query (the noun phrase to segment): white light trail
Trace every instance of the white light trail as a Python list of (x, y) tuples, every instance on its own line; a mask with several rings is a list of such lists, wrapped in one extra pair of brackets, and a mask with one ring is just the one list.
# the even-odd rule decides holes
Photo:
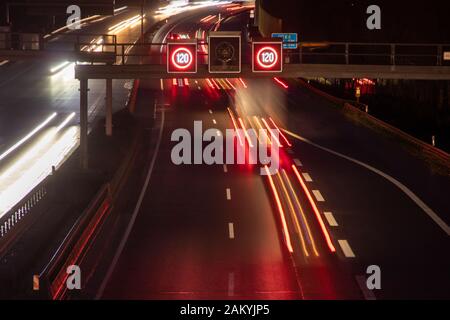
[(46, 120), (39, 125), (37, 127), (11, 147), (2, 154), (0, 156), (0, 161), (7, 157), (10, 154), (26, 142), (44, 127), (52, 120), (56, 117), (57, 113), (55, 112), (49, 116)]

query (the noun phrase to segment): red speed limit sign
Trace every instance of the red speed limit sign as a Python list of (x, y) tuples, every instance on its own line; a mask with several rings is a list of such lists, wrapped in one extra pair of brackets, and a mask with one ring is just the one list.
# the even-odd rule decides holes
[(274, 73), (283, 71), (283, 50), (281, 41), (271, 40), (265, 40), (257, 41), (259, 40), (252, 42), (252, 68), (253, 72), (269, 72)]
[(167, 47), (167, 73), (197, 73), (197, 43), (189, 42), (168, 42)]

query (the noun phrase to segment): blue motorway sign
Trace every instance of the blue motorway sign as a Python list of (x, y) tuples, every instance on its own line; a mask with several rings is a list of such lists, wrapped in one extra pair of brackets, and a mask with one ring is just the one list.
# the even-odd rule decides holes
[(282, 38), (283, 40), (283, 49), (297, 49), (298, 47), (297, 43), (298, 41), (298, 34), (296, 33), (272, 33), (272, 37), (275, 38)]

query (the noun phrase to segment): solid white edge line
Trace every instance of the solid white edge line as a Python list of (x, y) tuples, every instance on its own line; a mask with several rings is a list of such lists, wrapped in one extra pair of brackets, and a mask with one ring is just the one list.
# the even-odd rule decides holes
[(164, 109), (162, 109), (161, 115), (161, 123), (156, 148), (149, 168), (147, 174), (145, 182), (140, 194), (131, 218), (128, 225), (124, 235), (121, 240), (112, 262), (101, 285), (95, 298), (97, 300), (101, 298), (112, 274), (120, 257), (133, 227), (136, 219), (139, 212), (145, 195), (147, 191), (154, 167), (161, 143), (164, 126), (165, 116)]
[(332, 213), (333, 212), (324, 212), (325, 217), (330, 226), (335, 227), (339, 226), (338, 225), (338, 224)]
[(376, 300), (376, 297), (373, 291), (367, 288), (366, 279), (364, 276), (360, 275), (359, 276), (355, 276), (356, 281), (359, 287), (362, 292), (365, 299), (366, 300)]
[(338, 242), (345, 256), (345, 257), (350, 258), (354, 258), (355, 256), (355, 255), (347, 240), (338, 240)]
[(384, 178), (393, 184), (409, 197), (412, 201), (428, 215), (449, 237), (450, 235), (450, 228), (437, 214), (416, 195), (412, 191), (399, 181), (387, 174), (363, 162), (350, 157), (317, 144), (309, 140), (287, 130), (283, 129), (284, 132), (299, 140), (311, 145), (322, 150), (330, 153), (334, 155), (345, 159), (361, 166)]

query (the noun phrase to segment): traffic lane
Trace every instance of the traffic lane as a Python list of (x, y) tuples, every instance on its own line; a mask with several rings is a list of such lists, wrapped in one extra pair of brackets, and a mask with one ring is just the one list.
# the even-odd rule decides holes
[[(304, 297), (302, 290), (298, 283), (290, 254), (286, 249), (283, 239), (282, 230), (267, 187), (265, 178), (260, 175), (260, 165), (228, 165), (223, 169), (230, 188), (230, 199), (227, 207), (238, 231), (236, 236), (237, 252), (234, 258), (236, 265), (233, 275), (235, 279), (237, 292), (248, 292), (248, 296), (243, 294), (242, 298), (248, 298), (255, 297), (256, 292), (256, 299), (298, 299)], [(222, 130), (234, 128), (226, 106), (233, 104), (232, 97), (233, 89), (219, 91), (222, 96), (226, 91), (230, 101), (218, 102), (212, 110), (211, 117)], [(209, 84), (202, 79), (201, 83), (204, 87), (207, 95), (215, 96), (209, 90)]]
[(450, 224), (450, 213), (448, 209), (448, 199), (446, 190), (450, 190), (450, 177), (435, 171), (423, 160), (407, 151), (401, 144), (388, 136), (384, 136), (365, 127), (354, 123), (339, 112), (329, 103), (300, 87), (294, 87), (294, 99), (288, 106), (290, 112), (294, 114), (289, 120), (288, 126), (299, 130), (303, 136), (322, 145), (362, 161), (396, 178), (418, 195), (427, 205), (431, 206), (446, 223)]
[[(130, 297), (159, 298), (256, 298), (285, 298), (292, 294), (292, 278), (284, 279), (287, 275), (283, 271), (283, 260), (279, 250), (279, 242), (270, 208), (267, 201), (265, 210), (258, 210), (258, 206), (249, 205), (252, 211), (238, 210), (243, 214), (258, 213), (256, 219), (262, 221), (261, 211), (268, 213), (266, 223), (249, 222), (243, 225), (238, 218), (233, 222), (232, 215), (227, 209), (226, 178), (221, 166), (175, 166), (171, 164), (170, 155), (171, 147), (169, 134), (171, 130), (167, 127), (158, 162), (152, 180), (152, 186), (144, 200), (143, 207), (126, 247), (104, 297), (116, 297), (119, 292), (118, 285), (122, 288), (120, 292), (132, 292)], [(211, 122), (210, 113), (204, 110), (196, 115), (185, 109), (193, 106), (185, 104), (167, 113), (167, 125), (191, 127), (195, 119)], [(244, 246), (243, 252), (235, 253), (236, 248), (240, 249), (243, 245), (240, 240), (245, 230), (249, 230), (249, 237), (263, 236), (264, 240), (260, 239), (254, 244)], [(251, 257), (256, 256), (259, 260), (249, 262), (247, 251), (254, 247), (255, 252)], [(233, 223), (237, 227), (234, 231), (234, 239), (230, 239), (229, 223)], [(131, 268), (136, 276), (130, 279), (125, 271)], [(247, 263), (236, 263), (236, 255), (242, 258)], [(273, 247), (262, 250), (268, 240)], [(262, 232), (255, 231), (255, 227), (265, 226)], [(149, 279), (144, 286), (140, 285), (142, 278)], [(142, 260), (142, 252), (151, 256)], [(154, 276), (144, 273), (154, 269)], [(257, 196), (256, 203), (260, 205), (261, 200)], [(270, 252), (275, 252), (272, 261)], [(245, 186), (247, 191), (249, 183), (245, 182)], [(123, 293), (125, 297), (130, 298), (128, 294)], [(287, 289), (282, 284), (290, 285)]]
[[(295, 163), (284, 141), (280, 138), (285, 147), (280, 149), (280, 172), (272, 177), (275, 191), (271, 191), (269, 185), (269, 179), (261, 179), (265, 183), (276, 219), (280, 220), (279, 214), (285, 217), (287, 224), (287, 231), (280, 232), (279, 236), (285, 243), (289, 243), (293, 251), (292, 256), (303, 293), (303, 297), (307, 299), (358, 299), (362, 297), (359, 289), (348, 267), (339, 260), (331, 251), (319, 221), (313, 210), (304, 190), (300, 186), (295, 174), (291, 167)], [(248, 128), (258, 129), (254, 124), (265, 121), (269, 122), (267, 115), (252, 108), (251, 101), (246, 100), (249, 105), (243, 104), (242, 97), (247, 90), (239, 80), (233, 78), (230, 82), (236, 90), (229, 87), (228, 91), (233, 107), (233, 112), (237, 112)], [(276, 198), (279, 198), (284, 212), (280, 212), (276, 205)], [(213, 82), (222, 85), (221, 79), (217, 79)], [(286, 233), (290, 234), (290, 240), (285, 237)], [(281, 223), (278, 230), (283, 230)], [(272, 192), (276, 192), (277, 194), (272, 196)], [(256, 177), (261, 178), (257, 173)]]
[[(295, 81), (289, 81), (289, 90), (284, 89), (271, 80), (248, 80), (248, 91), (243, 91), (239, 96), (239, 103), (252, 112), (259, 112), (269, 115), (284, 127), (314, 142), (338, 152), (364, 162), (390, 175), (408, 187), (438, 214), (448, 224), (450, 218), (447, 210), (448, 202), (446, 191), (450, 188), (450, 177), (437, 173), (422, 160), (403, 149), (399, 143), (366, 127), (353, 122), (340, 112), (335, 106), (302, 87), (298, 86)], [(246, 102), (252, 99), (252, 105)]]
[[(405, 246), (422, 248), (422, 240), (410, 234), (411, 229), (409, 225), (413, 222), (417, 234), (427, 234), (432, 239), (441, 239), (435, 245), (431, 252), (444, 248), (449, 244), (443, 231), (405, 195), (396, 187), (383, 179), (367, 170), (345, 160), (346, 170), (337, 161), (324, 164), (324, 152), (316, 149), (317, 157), (309, 162), (309, 166), (304, 168), (320, 186), (319, 191), (323, 188), (328, 188), (325, 198), (332, 208), (326, 209), (334, 214), (333, 208), (345, 201), (346, 206), (338, 210), (346, 216), (348, 211), (354, 212), (359, 214), (366, 213), (359, 223), (363, 223), (368, 218), (380, 219), (383, 223), (379, 222), (381, 233), (386, 228), (381, 226), (393, 226), (385, 232), (390, 234), (389, 241), (380, 240), (386, 247), (394, 243), (400, 243)], [(276, 119), (283, 122), (290, 130), (308, 138), (315, 142), (326, 133), (329, 139), (344, 140), (344, 135), (339, 131), (340, 123), (335, 119), (339, 119), (339, 114), (328, 106), (318, 103), (311, 105), (310, 100), (315, 99), (310, 93), (306, 92), (302, 101), (287, 101), (282, 89), (278, 89), (281, 93), (276, 94), (267, 87), (260, 84), (257, 85), (259, 96), (251, 92), (240, 98), (239, 102), (249, 110), (250, 106), (244, 104), (248, 95), (257, 97), (251, 107), (261, 112), (270, 114)], [(303, 163), (303, 158), (312, 157), (302, 144), (302, 148), (297, 145), (292, 149), (296, 152), (295, 156)], [(442, 267), (438, 273), (445, 278), (443, 272), (447, 266), (447, 262), (438, 260), (434, 264)], [(369, 196), (380, 196), (383, 200), (378, 199), (366, 202), (364, 208), (357, 207)], [(339, 171), (346, 174), (335, 181), (333, 187), (330, 187), (330, 179), (334, 178)], [(358, 225), (345, 231), (352, 237), (354, 230), (362, 230)], [(371, 234), (371, 239), (364, 239), (370, 243), (375, 243), (378, 233)], [(345, 188), (345, 181), (354, 181), (351, 188)], [(396, 254), (402, 258), (402, 249), (397, 248)], [(250, 90), (255, 89), (253, 82), (248, 81)], [(400, 233), (401, 238), (397, 241), (391, 239)], [(377, 180), (382, 180), (382, 187), (376, 184)], [(397, 210), (391, 210), (386, 209), (386, 204)], [(339, 232), (340, 228), (333, 228), (333, 232)], [(360, 171), (362, 176), (357, 176), (356, 169)], [(375, 228), (366, 231), (377, 232)], [(391, 255), (383, 261), (387, 263)], [(295, 123), (302, 123), (295, 128)], [(411, 257), (406, 253), (404, 258)], [(405, 231), (408, 237), (403, 237)], [(363, 243), (358, 238), (357, 243)], [(338, 181), (342, 185), (335, 185)], [(392, 234), (393, 229), (398, 231)], [(371, 250), (366, 248), (365, 253)], [(345, 234), (341, 236), (346, 240)], [(340, 121), (346, 121), (342, 117)], [(329, 175), (323, 175), (325, 171)], [(353, 246), (353, 240), (349, 244)], [(392, 272), (393, 278), (396, 272)], [(362, 272), (360, 267), (358, 273)], [(439, 287), (436, 294), (439, 294)], [(330, 117), (334, 117), (332, 122)], [(353, 139), (350, 134), (349, 139)], [(325, 116), (321, 117), (324, 112)]]
[[(74, 63), (67, 63), (55, 65), (51, 60), (43, 63), (32, 62), (12, 64), (11, 69), (19, 73), (8, 80), (1, 83), (2, 87), (0, 93), (1, 100), (0, 107), (1, 112), (9, 116), (1, 118), (0, 134), (2, 143), (0, 149), (2, 153), (28, 134), (34, 128), (55, 112), (58, 120), (74, 115), (66, 125), (71, 126), (75, 125), (78, 120), (79, 102), (78, 81), (74, 79)], [(65, 134), (56, 141), (56, 132), (54, 138), (51, 132), (55, 130), (57, 123), (51, 122), (42, 129), (46, 134), (45, 139), (38, 135), (34, 136), (0, 163), (0, 192), (4, 200), (0, 209), (2, 212), (16, 203), (24, 195), (49, 174), (53, 166), (58, 167), (77, 146), (79, 139), (78, 129), (71, 128), (71, 135)], [(105, 91), (105, 81), (90, 81), (88, 117), (90, 123), (96, 122), (99, 117), (103, 117)], [(113, 112), (124, 109), (131, 82), (121, 80), (113, 82)], [(24, 166), (31, 158), (33, 165)], [(111, 17), (112, 22), (118, 17)], [(140, 32), (135, 32), (136, 38)]]
[[(76, 112), (78, 120), (79, 104), (79, 83), (74, 77), (74, 64), (61, 64), (65, 61), (47, 61), (43, 62), (19, 62), (7, 67), (14, 75), (7, 73), (4, 81), (0, 83), (0, 111), (10, 114), (8, 118), (1, 118), (3, 124), (0, 128), (0, 135), (5, 142), (4, 146), (12, 144), (17, 138), (25, 135), (33, 125), (53, 111), (64, 113)], [(89, 96), (90, 108), (93, 115), (89, 119), (94, 119), (95, 113), (103, 109), (103, 100), (106, 92), (104, 81), (92, 80), (89, 83)], [(128, 81), (113, 81), (113, 112), (124, 108), (129, 88)], [(97, 25), (96, 23), (82, 29), (82, 33), (107, 33), (109, 27), (124, 19), (120, 16), (114, 16), (106, 19)], [(118, 33), (126, 42), (131, 42), (138, 38), (140, 31), (128, 28)], [(65, 41), (61, 35), (57, 40)], [(33, 108), (32, 114), (28, 111)]]
[[(436, 224), (427, 216), (405, 195), (399, 192), (397, 188), (382, 178), (345, 160), (341, 159), (301, 142), (295, 142), (295, 149), (304, 166), (314, 181), (313, 188), (320, 190), (325, 200), (320, 206), (322, 212), (332, 212), (338, 226), (331, 229), (334, 242), (338, 240), (347, 240), (356, 257), (349, 259), (355, 262), (354, 275), (366, 275), (366, 268), (371, 265), (380, 265), (382, 277), (382, 290), (374, 292), (378, 298), (393, 299), (448, 298), (450, 258), (442, 252), (450, 245), (448, 238)], [(345, 259), (340, 246), (340, 258)]]

